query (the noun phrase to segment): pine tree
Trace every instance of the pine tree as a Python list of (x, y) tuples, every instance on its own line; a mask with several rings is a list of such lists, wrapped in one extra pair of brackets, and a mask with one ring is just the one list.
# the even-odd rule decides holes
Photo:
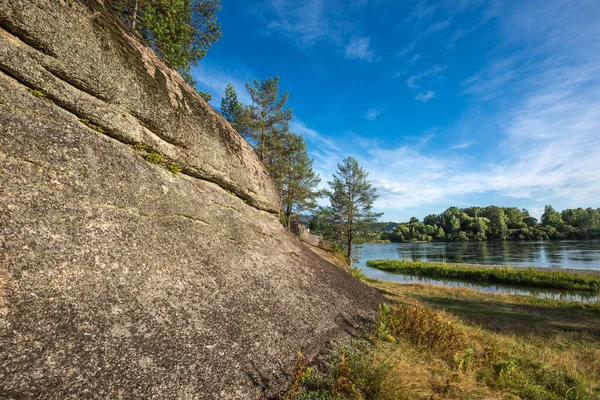
[(245, 137), (254, 148), (260, 159), (269, 170), (269, 158), (273, 158), (268, 152), (274, 151), (276, 146), (279, 146), (281, 140), (288, 130), (289, 122), (292, 117), (292, 110), (288, 108), (284, 108), (288, 99), (288, 94), (287, 90), (282, 96), (279, 96), (279, 76), (272, 78), (268, 78), (263, 81), (254, 80), (253, 83), (246, 83), (246, 88), (251, 98), (252, 104), (245, 108), (243, 121), (244, 125), (243, 133)]
[(209, 92), (199, 91), (198, 92), (198, 93), (204, 100), (208, 102), (211, 101), (212, 97), (212, 96)]
[(245, 110), (243, 104), (238, 100), (236, 91), (231, 83), (229, 83), (225, 89), (225, 95), (221, 101), (221, 113), (223, 116), (239, 134), (246, 138), (247, 134), (243, 120), (244, 120), (244, 114)]
[(196, 84), (191, 75), (190, 66), (195, 64), (205, 56), (212, 44), (221, 38), (221, 28), (216, 19), (217, 13), (220, 9), (219, 0), (110, 0), (110, 5), (123, 21), (138, 32), (161, 57), (175, 69), (179, 71), (183, 78), (192, 85)]
[(305, 140), (301, 136), (289, 132), (289, 122), (292, 116), (292, 110), (284, 108), (288, 98), (287, 91), (279, 98), (278, 77), (267, 79), (261, 82), (254, 79), (253, 84), (247, 83), (246, 87), (252, 100), (252, 105), (245, 106), (238, 100), (236, 91), (231, 84), (227, 85), (221, 104), (221, 112), (224, 117), (253, 147), (275, 184), (281, 196), (283, 207), (281, 219), (285, 226), (290, 230), (293, 217), (300, 213), (316, 207), (316, 198), (320, 196), (320, 192), (316, 188), (321, 180), (312, 168), (313, 161), (308, 156)]
[(284, 218), (289, 231), (291, 228), (291, 221), (293, 216), (316, 207), (316, 199), (320, 196), (320, 192), (317, 187), (321, 180), (312, 168), (313, 160), (309, 158), (303, 137), (292, 133), (288, 133), (283, 140), (282, 153), (276, 165), (281, 172), (280, 179), (275, 179), (275, 182), (281, 195), (282, 199)]
[(333, 175), (333, 181), (328, 182), (331, 189), (328, 194), (331, 205), (324, 214), (329, 220), (334, 237), (344, 246), (349, 261), (353, 262), (353, 247), (358, 237), (367, 235), (375, 222), (382, 214), (373, 212), (372, 206), (377, 197), (376, 188), (372, 187), (368, 177), (368, 172), (360, 166), (354, 158), (349, 157), (337, 164), (338, 170)]

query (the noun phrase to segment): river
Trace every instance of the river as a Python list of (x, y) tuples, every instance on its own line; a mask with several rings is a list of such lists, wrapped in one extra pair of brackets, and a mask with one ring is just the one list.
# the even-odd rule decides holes
[(371, 244), (362, 245), (359, 255), (359, 260), (356, 264), (368, 277), (404, 283), (422, 283), (449, 286), (469, 287), (483, 292), (530, 295), (542, 298), (548, 298), (569, 301), (598, 302), (598, 296), (577, 291), (547, 290), (506, 285), (492, 285), (454, 280), (442, 280), (388, 273), (367, 267), (366, 261), (376, 259), (397, 259), (413, 261), (445, 261), (451, 263), (486, 264), (600, 270), (600, 240), (592, 241), (533, 241), (529, 242), (507, 241), (473, 242), (450, 242)]

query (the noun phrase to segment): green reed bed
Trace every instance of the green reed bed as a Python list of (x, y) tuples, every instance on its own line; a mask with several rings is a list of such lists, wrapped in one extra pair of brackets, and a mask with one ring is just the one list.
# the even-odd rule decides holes
[(524, 269), (519, 269), (507, 266), (497, 267), (481, 267), (474, 265), (466, 265), (426, 262), (395, 260), (371, 260), (366, 263), (370, 267), (393, 273), (447, 279), (457, 279), (489, 283), (497, 283), (533, 287), (591, 291), (600, 292), (600, 277), (583, 273), (539, 270), (532, 267)]

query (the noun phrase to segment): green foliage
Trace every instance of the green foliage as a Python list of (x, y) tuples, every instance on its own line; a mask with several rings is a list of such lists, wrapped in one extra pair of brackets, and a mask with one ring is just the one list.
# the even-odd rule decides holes
[(353, 248), (358, 238), (368, 236), (372, 231), (373, 223), (381, 214), (373, 212), (372, 207), (373, 203), (378, 196), (368, 179), (368, 172), (360, 166), (354, 158), (348, 157), (338, 164), (338, 170), (333, 175), (333, 180), (328, 183), (331, 189), (328, 193), (331, 206), (319, 209), (319, 217), (323, 226), (322, 232), (325, 237), (342, 245), (346, 251), (350, 264), (353, 260)]
[(356, 340), (336, 346), (321, 365), (312, 369), (311, 373), (294, 393), (289, 393), (283, 398), (303, 400), (314, 399), (373, 399), (390, 400), (398, 398), (396, 393), (387, 385), (386, 379), (393, 365), (377, 362), (375, 357), (377, 349), (373, 344), (364, 340)]
[(555, 227), (558, 227), (563, 224), (562, 218), (560, 214), (556, 211), (555, 211), (551, 205), (546, 205), (544, 213), (541, 218), (541, 222), (543, 225), (547, 225)]
[(316, 188), (321, 180), (312, 168), (313, 160), (309, 158), (304, 138), (289, 131), (289, 122), (292, 117), (292, 110), (285, 108), (288, 97), (287, 92), (279, 96), (279, 77), (266, 79), (262, 81), (254, 80), (252, 84), (247, 83), (246, 88), (252, 101), (251, 105), (245, 106), (238, 101), (236, 92), (231, 83), (227, 85), (221, 104), (221, 111), (223, 115), (230, 123), (252, 146), (273, 180), (282, 200), (283, 210), (280, 220), (290, 231), (292, 221), (301, 213), (316, 207), (316, 198), (320, 196), (320, 192)]
[(479, 379), (491, 387), (509, 391), (520, 398), (545, 400), (580, 399), (589, 399), (596, 398), (590, 392), (580, 378), (563, 371), (546, 367), (541, 362), (514, 355), (506, 354), (494, 359), (487, 369), (480, 372)]
[(243, 136), (248, 136), (244, 130), (244, 107), (242, 103), (238, 101), (237, 94), (232, 84), (228, 83), (225, 90), (225, 95), (221, 101), (221, 112), (223, 116), (231, 125), (239, 133)]
[(394, 242), (442, 240), (450, 241), (459, 240), (482, 241), (492, 239), (515, 240), (554, 240), (600, 238), (600, 209), (568, 209), (559, 213), (550, 206), (546, 206), (541, 225), (525, 210), (520, 210), (514, 207), (504, 207), (490, 206), (488, 207), (472, 207), (461, 209), (454, 207), (449, 208), (439, 215), (429, 215), (420, 223), (417, 218), (412, 218), (409, 222), (400, 224), (391, 231), (380, 231), (379, 239), (387, 239)]
[(194, 65), (205, 56), (212, 44), (221, 38), (221, 28), (216, 19), (217, 13), (220, 9), (219, 0), (110, 0), (110, 5), (123, 21), (137, 31), (164, 60), (180, 72), (183, 78), (191, 84), (194, 84), (190, 71), (190, 65)]
[(339, 258), (343, 260), (345, 262), (349, 264), (349, 260), (348, 260), (346, 251), (344, 249), (343, 245), (337, 242), (333, 242), (335, 243), (332, 243), (331, 249), (334, 255)]
[(233, 192), (227, 189), (224, 190), (230, 195), (234, 197), (237, 197), (237, 195)]
[(174, 164), (169, 164), (167, 165), (167, 169), (174, 174), (178, 174), (181, 172), (182, 168), (178, 165), (173, 163)]
[(497, 283), (535, 287), (552, 288), (574, 290), (587, 290), (594, 291), (600, 284), (600, 277), (586, 274), (558, 271), (546, 271), (533, 268), (523, 269), (517, 269), (510, 267), (500, 267), (496, 268), (453, 265), (442, 263), (416, 262), (397, 260), (370, 260), (366, 263), (369, 267), (395, 273), (441, 278), (459, 279), (490, 283)]
[(146, 161), (152, 164), (157, 164), (162, 162), (163, 160), (164, 162), (164, 156), (158, 153), (154, 152), (148, 154), (145, 158)]
[(297, 358), (296, 371), (294, 375), (294, 379), (287, 392), (285, 398), (295, 398), (301, 386), (307, 382), (311, 377), (313, 368), (307, 367), (304, 362), (304, 357), (302, 352), (299, 349), (297, 352)]
[(146, 144), (142, 143), (137, 143), (132, 147), (136, 150), (146, 150), (147, 146)]
[(212, 99), (212, 95), (210, 93), (201, 91), (198, 91), (199, 95), (207, 102), (208, 102)]
[(292, 109), (285, 108), (289, 95), (287, 91), (279, 96), (279, 76), (274, 78), (268, 78), (263, 81), (255, 80), (251, 83), (246, 83), (246, 88), (250, 96), (252, 104), (244, 108), (239, 125), (244, 126), (239, 133), (243, 135), (253, 147), (269, 173), (273, 174), (277, 167), (276, 161), (282, 144), (283, 136), (288, 133), (290, 121), (292, 117)]
[(320, 196), (320, 192), (316, 189), (321, 180), (319, 176), (313, 170), (313, 160), (309, 158), (305, 142), (303, 137), (292, 133), (289, 133), (283, 136), (281, 150), (278, 154), (276, 162), (275, 173), (272, 174), (277, 188), (282, 198), (283, 209), (287, 224), (288, 229), (290, 229), (290, 223), (293, 217), (305, 211), (313, 209), (317, 206), (316, 199)]
[(34, 96), (39, 98), (42, 99), (46, 99), (47, 95), (46, 94), (43, 90), (37, 89), (33, 89), (35, 90), (31, 90), (31, 92)]
[(360, 280), (361, 280), (367, 277), (366, 276), (362, 270), (358, 268), (354, 267), (350, 267), (350, 273), (356, 278)]
[(376, 333), (375, 334), (378, 339), (395, 343), (397, 341), (392, 334), (392, 318), (390, 307), (387, 303), (382, 302), (379, 306), (379, 313), (378, 317)]

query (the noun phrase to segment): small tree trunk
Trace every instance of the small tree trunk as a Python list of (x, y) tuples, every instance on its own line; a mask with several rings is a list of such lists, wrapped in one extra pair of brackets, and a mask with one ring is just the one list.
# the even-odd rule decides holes
[(139, 0), (135, 0), (134, 8), (132, 16), (132, 21), (131, 25), (132, 29), (136, 30), (136, 22), (137, 18), (138, 4)]
[(353, 240), (351, 231), (349, 231), (348, 234), (347, 244), (348, 246), (348, 262), (351, 267), (352, 265), (352, 244)]
[(288, 206), (286, 206), (285, 216), (286, 218), (287, 227), (288, 231), (291, 231), (291, 208)]

